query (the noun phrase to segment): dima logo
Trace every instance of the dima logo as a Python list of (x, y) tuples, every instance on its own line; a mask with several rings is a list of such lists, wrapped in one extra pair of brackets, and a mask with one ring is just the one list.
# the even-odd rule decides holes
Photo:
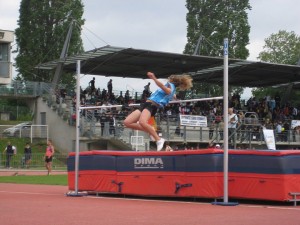
[(164, 168), (164, 166), (162, 158), (158, 157), (144, 157), (142, 158), (134, 158), (134, 168), (137, 169), (160, 169)]

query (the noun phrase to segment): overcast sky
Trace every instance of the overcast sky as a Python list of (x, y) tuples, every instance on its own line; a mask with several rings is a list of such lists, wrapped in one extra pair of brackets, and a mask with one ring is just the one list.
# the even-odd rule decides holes
[[(86, 21), (82, 31), (85, 50), (89, 50), (101, 47), (107, 44), (122, 47), (130, 47), (140, 49), (145, 49), (178, 53), (182, 53), (185, 45), (187, 41), (186, 36), (187, 30), (185, 0), (82, 0), (85, 6), (84, 13), (84, 17)], [(251, 27), (250, 36), (250, 44), (247, 46), (250, 52), (249, 60), (255, 61), (264, 44), (264, 39), (280, 30), (293, 31), (300, 35), (300, 0), (250, 0), (250, 4), (253, 8), (248, 14), (248, 20)], [(20, 0), (0, 0), (0, 7), (1, 11), (0, 22), (0, 29), (9, 30), (14, 30), (17, 26), (17, 21), (19, 17), (19, 12)], [(124, 83), (127, 89), (141, 90), (148, 81), (134, 82), (130, 79), (122, 79), (118, 80), (114, 78), (114, 89), (124, 89)], [(96, 86), (101, 88), (106, 88), (107, 78), (100, 79), (99, 76), (96, 80)], [(82, 77), (83, 85), (90, 81), (90, 76)]]

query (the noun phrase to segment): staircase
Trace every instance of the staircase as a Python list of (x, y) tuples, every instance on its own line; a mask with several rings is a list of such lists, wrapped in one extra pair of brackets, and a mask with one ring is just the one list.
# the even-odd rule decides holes
[[(72, 120), (72, 114), (74, 114), (71, 97), (66, 96), (64, 100), (60, 99), (58, 104), (57, 97), (54, 95), (49, 96), (40, 97), (38, 101), (37, 114), (35, 115), (40, 115), (42, 113), (46, 113), (46, 121), (49, 126), (49, 130), (50, 138), (54, 140), (56, 145), (59, 145), (61, 149), (67, 152), (74, 151), (75, 149), (75, 142), (76, 136), (75, 121)], [(81, 116), (80, 121), (80, 150), (83, 151), (96, 149), (101, 150), (129, 150), (136, 149), (130, 144), (131, 140), (132, 130), (122, 127), (122, 121), (116, 121), (115, 131), (114, 134), (110, 134), (109, 124), (107, 122), (104, 127), (103, 135), (101, 135), (101, 127), (100, 122), (97, 122), (95, 116), (87, 113), (85, 116)], [(145, 151), (145, 146), (139, 146), (138, 150)], [(37, 122), (40, 118), (36, 118)]]

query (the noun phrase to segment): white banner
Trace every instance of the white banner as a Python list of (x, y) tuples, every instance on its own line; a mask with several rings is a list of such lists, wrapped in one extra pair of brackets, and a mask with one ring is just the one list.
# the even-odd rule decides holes
[(267, 146), (269, 150), (276, 150), (275, 139), (274, 135), (274, 131), (270, 129), (263, 129), (264, 138)]
[(194, 126), (207, 127), (207, 117), (203, 116), (187, 115), (181, 115), (180, 113), (180, 125), (183, 126)]
[(293, 129), (298, 126), (300, 126), (300, 120), (292, 120), (291, 123), (291, 129)]

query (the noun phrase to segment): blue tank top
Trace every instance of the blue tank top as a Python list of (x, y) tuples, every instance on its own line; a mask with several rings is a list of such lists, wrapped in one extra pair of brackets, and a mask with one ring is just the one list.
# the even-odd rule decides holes
[(171, 92), (170, 94), (166, 94), (161, 88), (157, 89), (148, 99), (160, 105), (160, 107), (164, 107), (165, 106), (172, 100), (174, 95), (176, 91), (175, 85), (172, 83), (169, 82), (165, 84), (165, 86), (171, 88)]

